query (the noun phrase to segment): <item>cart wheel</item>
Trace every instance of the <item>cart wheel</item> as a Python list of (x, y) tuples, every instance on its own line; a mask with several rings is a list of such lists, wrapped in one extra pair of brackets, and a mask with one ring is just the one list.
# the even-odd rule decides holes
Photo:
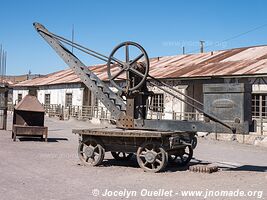
[(169, 155), (168, 158), (168, 162), (171, 164), (177, 164), (175, 162), (178, 156), (176, 155)]
[(105, 152), (103, 146), (99, 140), (95, 138), (90, 138), (83, 141), (82, 140), (79, 144), (78, 149), (78, 155), (83, 164), (87, 166), (96, 166), (101, 164), (104, 158)]
[(111, 152), (111, 153), (115, 160), (122, 161), (127, 161), (131, 159), (133, 155), (133, 153), (118, 152)]
[(169, 158), (170, 163), (173, 164), (180, 166), (185, 166), (189, 163), (193, 156), (193, 148), (191, 146), (187, 146), (184, 148), (178, 149), (177, 153), (173, 155), (170, 155)]
[(150, 143), (145, 143), (143, 146), (138, 148), (137, 153), (137, 160), (139, 165), (144, 171), (149, 172), (158, 172), (163, 170), (166, 166), (168, 162), (168, 154), (160, 144), (156, 142), (148, 142)]
[(195, 149), (197, 145), (197, 137), (193, 137), (192, 141), (191, 142), (192, 148)]
[(16, 137), (13, 131), (12, 132), (12, 137), (13, 141), (16, 141)]

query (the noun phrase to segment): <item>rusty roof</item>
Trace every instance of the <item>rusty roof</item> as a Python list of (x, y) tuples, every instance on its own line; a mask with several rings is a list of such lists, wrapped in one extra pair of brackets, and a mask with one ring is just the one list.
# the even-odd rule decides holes
[(45, 112), (44, 107), (42, 105), (35, 96), (27, 95), (15, 106), (15, 108), (13, 109), (18, 110), (24, 111), (41, 112)]
[[(149, 74), (155, 78), (164, 79), (191, 78), (218, 77), (222, 76), (251, 75), (258, 75), (267, 74), (267, 45), (263, 45), (261, 46), (246, 47), (227, 50), (223, 50), (203, 53), (183, 55), (166, 56), (150, 59), (150, 70)], [(14, 86), (32, 86), (51, 85), (69, 83), (78, 83), (80, 80), (71, 69), (66, 69), (38, 78), (21, 82)], [(103, 64), (101, 65), (91, 66), (90, 68), (101, 80), (108, 80), (107, 73), (107, 66)]]

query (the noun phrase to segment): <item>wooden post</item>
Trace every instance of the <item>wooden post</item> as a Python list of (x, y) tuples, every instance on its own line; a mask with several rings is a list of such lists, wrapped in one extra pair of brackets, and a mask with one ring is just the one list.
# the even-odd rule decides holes
[(260, 97), (259, 100), (259, 110), (260, 124), (260, 132), (262, 136), (263, 134), (263, 123), (262, 108), (262, 95), (258, 96)]

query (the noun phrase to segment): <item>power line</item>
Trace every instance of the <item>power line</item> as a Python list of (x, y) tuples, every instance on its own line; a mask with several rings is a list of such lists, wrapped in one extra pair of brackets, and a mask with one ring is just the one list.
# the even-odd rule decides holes
[[(238, 34), (225, 39), (219, 42), (217, 42), (213, 44), (209, 45), (205, 47), (206, 49), (212, 46), (218, 45), (225, 42), (232, 40), (247, 34), (254, 31), (258, 30), (267, 26), (267, 23), (262, 25), (249, 30)], [(199, 49), (196, 49), (194, 50), (186, 53), (193, 53), (197, 51), (199, 51)]]

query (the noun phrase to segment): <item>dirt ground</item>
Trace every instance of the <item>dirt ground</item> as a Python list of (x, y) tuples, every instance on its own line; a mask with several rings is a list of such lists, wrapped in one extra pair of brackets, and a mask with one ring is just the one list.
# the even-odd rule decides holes
[[(9, 117), (8, 131), (0, 131), (0, 171), (1, 175), (0, 182), (0, 199), (7, 200), (21, 199), (22, 200), (40, 199), (44, 200), (87, 199), (127, 199), (125, 191), (137, 191), (132, 196), (128, 196), (128, 199), (267, 199), (267, 148), (259, 147), (231, 142), (214, 141), (209, 139), (200, 138), (197, 147), (194, 152), (194, 157), (190, 165), (199, 162), (208, 163), (214, 163), (220, 166), (219, 172), (210, 174), (189, 172), (187, 168), (167, 167), (166, 172), (153, 174), (144, 172), (139, 168), (135, 159), (125, 162), (114, 161), (110, 153), (106, 153), (105, 159), (103, 165), (96, 167), (85, 167), (80, 164), (77, 154), (78, 137), (71, 132), (72, 128), (79, 128), (91, 126), (89, 122), (79, 122), (75, 120), (64, 121), (60, 121), (55, 118), (46, 118), (46, 124), (49, 128), (49, 139), (47, 143), (35, 139), (23, 138), (19, 139), (14, 143), (11, 138), (11, 121)], [(185, 190), (209, 191), (236, 190), (245, 192), (254, 191), (262, 191), (256, 195), (248, 197), (241, 196), (229, 197), (216, 196), (186, 197), (181, 196), (180, 192)], [(168, 196), (167, 193), (154, 193), (151, 197), (147, 191), (160, 191), (174, 191), (175, 195)], [(103, 196), (106, 190), (113, 191), (109, 197)], [(115, 191), (120, 191), (125, 193), (115, 193)]]

